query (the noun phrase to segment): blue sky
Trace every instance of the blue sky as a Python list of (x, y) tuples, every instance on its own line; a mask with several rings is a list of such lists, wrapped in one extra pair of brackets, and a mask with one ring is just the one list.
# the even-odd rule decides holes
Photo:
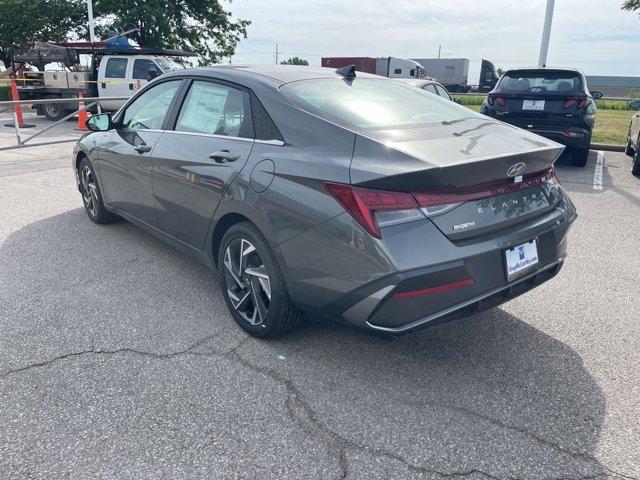
[[(476, 77), (481, 57), (492, 60), (496, 66), (505, 68), (537, 64), (546, 0), (519, 1), (507, 0), (372, 0), (353, 2), (346, 0), (320, 0), (304, 2), (285, 0), (235, 0), (226, 7), (237, 17), (252, 20), (247, 39), (240, 43), (231, 62), (256, 64), (273, 63), (276, 41), (281, 52), (281, 59), (296, 55), (304, 57), (313, 65), (319, 65), (321, 56), (390, 56), (422, 58), (436, 57), (441, 44), (443, 57), (462, 57), (470, 59), (470, 77)], [(640, 76), (640, 15), (619, 10), (622, 0), (556, 0), (555, 12), (547, 64), (577, 67), (591, 75), (627, 75)]]

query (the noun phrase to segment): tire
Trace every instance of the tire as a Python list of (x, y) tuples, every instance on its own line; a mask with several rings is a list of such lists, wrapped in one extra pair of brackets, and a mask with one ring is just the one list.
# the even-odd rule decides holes
[(279, 338), (293, 328), (302, 320), (303, 313), (291, 303), (283, 276), (274, 253), (267, 240), (253, 224), (247, 221), (233, 225), (223, 236), (218, 253), (218, 265), (220, 284), (225, 301), (231, 314), (240, 327), (252, 336), (262, 338)]
[(640, 149), (636, 149), (635, 153), (634, 154), (632, 168), (632, 174), (636, 176), (640, 176)]
[(589, 149), (585, 150), (573, 150), (572, 155), (571, 164), (576, 167), (585, 167), (589, 156)]
[(80, 181), (79, 187), (83, 202), (84, 207), (87, 214), (92, 221), (98, 224), (102, 224), (112, 222), (118, 217), (105, 209), (100, 190), (99, 185), (96, 178), (95, 171), (88, 158), (84, 157), (81, 161), (78, 167), (78, 177)]
[[(43, 112), (46, 118), (50, 120), (55, 121), (62, 119), (67, 115), (66, 111), (60, 103), (52, 103), (48, 104), (43, 104)], [(55, 99), (60, 97), (53, 95), (49, 95), (44, 98), (49, 99)]]

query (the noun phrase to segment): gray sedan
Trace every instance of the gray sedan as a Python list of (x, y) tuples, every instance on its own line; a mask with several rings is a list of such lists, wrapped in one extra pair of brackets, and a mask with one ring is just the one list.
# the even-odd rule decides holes
[(394, 335), (436, 325), (498, 304), (523, 293), (553, 277), (564, 263), (569, 226), (576, 216), (575, 208), (557, 179), (553, 165), (563, 148), (557, 143), (491, 119), (412, 86), (345, 67), (337, 70), (311, 67), (269, 66), (199, 68), (168, 73), (151, 82), (114, 115), (95, 115), (86, 123), (93, 132), (81, 138), (74, 151), (73, 165), (86, 213), (97, 224), (124, 218), (218, 271), (223, 295), (234, 319), (250, 335), (276, 338), (290, 329), (308, 312), (369, 330)]

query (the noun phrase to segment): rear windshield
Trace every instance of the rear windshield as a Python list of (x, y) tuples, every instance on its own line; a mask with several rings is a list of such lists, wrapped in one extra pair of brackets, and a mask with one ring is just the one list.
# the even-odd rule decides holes
[(514, 71), (505, 73), (497, 87), (497, 91), (506, 92), (563, 93), (568, 92), (577, 92), (581, 90), (581, 85), (580, 78), (576, 73), (559, 71), (555, 72), (551, 71), (545, 72), (533, 71), (529, 72), (525, 71)]
[(328, 79), (307, 80), (289, 83), (281, 88), (281, 93), (303, 109), (329, 120), (363, 129), (414, 125), (426, 123), (456, 122), (469, 118), (474, 118), (480, 115), (455, 103), (424, 91), (414, 86), (387, 79), (357, 78), (350, 82), (340, 78), (326, 78)]

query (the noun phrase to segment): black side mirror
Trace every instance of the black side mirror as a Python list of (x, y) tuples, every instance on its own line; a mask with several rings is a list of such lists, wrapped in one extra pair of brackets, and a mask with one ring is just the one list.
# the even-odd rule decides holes
[(102, 132), (107, 131), (113, 128), (113, 124), (110, 113), (102, 113), (100, 114), (92, 115), (85, 123), (86, 127), (91, 131), (96, 132)]
[(590, 91), (592, 98), (597, 100), (602, 98), (604, 95), (602, 92), (598, 91)]
[(147, 72), (147, 80), (150, 81), (154, 79), (160, 75), (156, 69), (149, 69)]
[(634, 100), (629, 102), (629, 107), (633, 109), (638, 110), (640, 109), (640, 100)]
[(453, 101), (458, 104), (462, 104), (462, 102), (461, 98), (457, 97), (455, 97), (454, 96)]

